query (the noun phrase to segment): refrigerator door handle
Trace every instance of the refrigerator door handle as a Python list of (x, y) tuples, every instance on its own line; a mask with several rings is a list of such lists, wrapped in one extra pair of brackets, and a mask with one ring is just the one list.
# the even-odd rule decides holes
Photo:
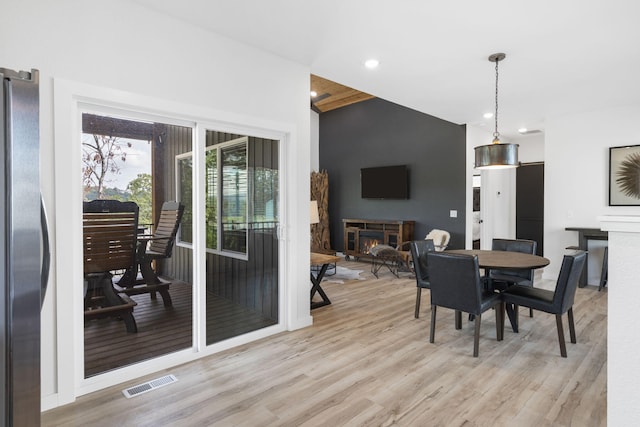
[(41, 215), (41, 227), (43, 251), (42, 257), (41, 274), (41, 308), (45, 298), (48, 282), (50, 267), (50, 247), (47, 215), (42, 195), (40, 195)]

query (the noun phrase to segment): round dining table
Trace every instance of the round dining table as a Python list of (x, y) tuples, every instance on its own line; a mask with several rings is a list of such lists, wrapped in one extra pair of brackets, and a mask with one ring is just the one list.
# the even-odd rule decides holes
[(478, 250), (454, 249), (445, 251), (448, 253), (453, 253), (471, 255), (477, 255), (479, 267), (485, 269), (535, 269), (545, 267), (551, 262), (546, 258), (536, 255), (517, 252), (490, 250)]
[[(517, 252), (490, 250), (472, 250), (454, 249), (452, 250), (447, 250), (446, 253), (452, 253), (470, 255), (477, 255), (479, 268), (485, 269), (485, 275), (488, 276), (491, 269), (535, 269), (545, 267), (551, 262), (546, 258), (536, 255)], [(507, 306), (506, 309), (513, 331), (518, 333), (518, 324), (517, 317), (512, 306)], [(457, 324), (460, 322), (456, 319)]]

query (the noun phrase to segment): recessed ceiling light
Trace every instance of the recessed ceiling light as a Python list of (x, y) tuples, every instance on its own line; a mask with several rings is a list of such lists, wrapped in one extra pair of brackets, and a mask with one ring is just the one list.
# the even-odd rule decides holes
[(488, 119), (493, 117), (493, 113), (489, 112), (485, 113), (484, 113), (483, 117), (487, 119)]
[(522, 134), (527, 133), (528, 129), (523, 127), (524, 128), (520, 128), (519, 127), (518, 132)]
[(317, 92), (315, 91), (310, 91), (310, 95), (311, 97), (315, 97), (317, 96)]
[(378, 67), (379, 63), (380, 62), (376, 59), (370, 59), (366, 61), (365, 61), (364, 65), (368, 68), (370, 69), (374, 69)]

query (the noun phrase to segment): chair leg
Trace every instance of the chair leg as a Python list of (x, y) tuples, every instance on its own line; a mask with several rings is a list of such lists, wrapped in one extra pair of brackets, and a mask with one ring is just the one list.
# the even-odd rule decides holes
[(529, 309), (530, 313), (529, 316), (530, 314), (530, 318), (533, 318), (533, 309), (531, 308)]
[(456, 309), (454, 319), (455, 317), (455, 329), (458, 330), (462, 329), (462, 312)]
[(157, 275), (153, 269), (151, 265), (152, 260), (144, 260), (140, 262), (140, 270), (142, 274), (145, 284), (157, 284), (161, 283)]
[(570, 335), (571, 342), (575, 344), (577, 342), (576, 337), (574, 319), (572, 308), (572, 307), (567, 311), (569, 327)]
[(431, 307), (431, 314), (430, 335), (430, 343), (434, 343), (435, 333), (436, 312), (436, 310), (437, 306), (432, 304)]
[(479, 340), (481, 321), (481, 314), (479, 314), (475, 316), (475, 325), (474, 340), (474, 344), (473, 357), (478, 357), (479, 351)]
[(419, 318), (419, 312), (421, 300), (421, 287), (417, 287), (417, 293), (415, 307), (415, 312), (414, 316), (416, 319)]
[(163, 303), (165, 307), (171, 307), (172, 305), (172, 300), (167, 288), (162, 288), (162, 289), (158, 291), (163, 299)]
[(494, 307), (495, 311), (496, 321), (496, 327), (497, 341), (502, 341), (504, 336), (504, 302), (500, 302), (496, 307)]
[(514, 333), (518, 333), (518, 321), (519, 323), (518, 314), (518, 306), (511, 304), (506, 304), (505, 307), (507, 316), (508, 316)]
[(126, 329), (128, 333), (137, 333), (137, 325), (134, 317), (132, 313), (126, 313), (122, 315), (122, 318), (125, 324)]
[(564, 336), (562, 320), (562, 315), (560, 314), (556, 314), (556, 320), (557, 326), (558, 336), (560, 347), (561, 357), (567, 357), (566, 345)]
[(501, 326), (500, 324), (501, 330), (501, 335), (503, 339), (504, 337), (504, 329), (506, 314), (507, 316), (506, 309), (506, 303), (502, 302), (499, 307), (499, 308), (502, 312), (501, 317)]

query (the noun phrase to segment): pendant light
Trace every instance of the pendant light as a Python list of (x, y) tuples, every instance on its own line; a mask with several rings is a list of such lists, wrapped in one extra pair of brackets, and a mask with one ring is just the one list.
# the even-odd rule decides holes
[(495, 127), (492, 144), (475, 147), (475, 169), (501, 169), (519, 167), (518, 156), (518, 144), (504, 144), (500, 143), (500, 135), (498, 131), (498, 63), (507, 57), (504, 53), (496, 53), (489, 56), (488, 60), (495, 63), (496, 80), (495, 99)]

